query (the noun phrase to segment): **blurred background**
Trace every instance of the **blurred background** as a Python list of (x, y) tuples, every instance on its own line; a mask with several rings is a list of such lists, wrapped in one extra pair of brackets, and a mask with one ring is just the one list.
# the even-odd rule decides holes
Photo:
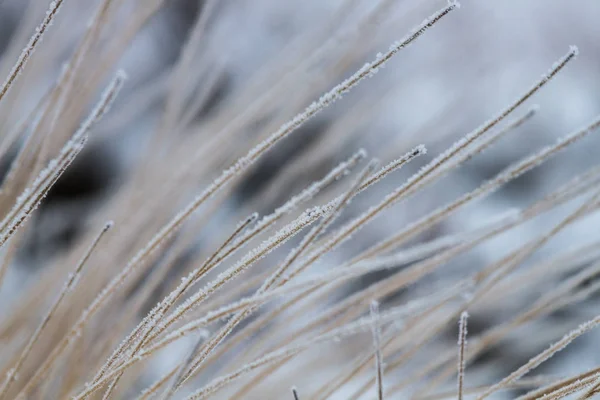
[[(113, 110), (94, 133), (91, 145), (54, 187), (30, 225), (15, 262), (8, 270), (0, 297), (6, 305), (40, 276), (40, 270), (67, 251), (87, 227), (90, 219), (139, 174), (140, 165), (146, 166), (143, 181), (159, 191), (177, 169), (180, 151), (198, 152), (198, 162), (206, 161), (200, 174), (189, 168), (181, 192), (174, 186), (165, 186), (173, 213), (181, 202), (203, 187), (243, 149), (308, 105), (312, 101), (403, 36), (434, 11), (446, 5), (445, 0), (223, 0), (219, 1), (167, 0), (131, 37), (114, 66), (126, 69), (129, 79)], [(589, 122), (600, 110), (600, 1), (516, 0), (489, 1), (461, 0), (461, 9), (442, 21), (368, 81), (323, 112), (263, 158), (215, 212), (194, 243), (199, 250), (213, 242), (211, 228), (233, 224), (249, 209), (264, 215), (359, 148), (386, 163), (419, 144), (426, 144), (429, 153), (352, 203), (351, 210), (363, 209), (398, 185), (425, 162), (508, 105), (575, 44), (581, 54), (528, 104), (539, 104), (539, 114), (490, 149), (432, 187), (387, 212), (386, 217), (366, 227), (358, 238), (321, 261), (324, 268), (383, 238), (410, 221), (472, 189), (526, 155)], [(470, 205), (423, 235), (418, 240), (473, 229), (493, 216), (533, 202), (597, 162), (600, 136), (595, 134), (483, 200)], [(0, 136), (25, 119), (57, 78), (99, 2), (71, 1), (61, 12), (45, 40), (51, 43), (34, 55), (43, 66), (27, 75), (28, 93), (0, 112)], [(515, 369), (547, 345), (548, 339), (598, 312), (597, 298), (528, 326), (530, 335), (518, 335), (480, 356), (472, 380), (491, 375), (498, 378)], [(5, 74), (47, 6), (46, 0), (5, 0), (0, 3), (0, 71)], [(453, 267), (431, 279), (442, 281), (458, 271), (467, 271), (489, 263), (557, 221), (567, 209), (559, 208), (549, 215), (521, 226), (452, 262)], [(540, 368), (540, 373), (565, 375), (573, 363), (579, 369), (599, 364), (600, 354), (596, 350), (600, 334), (587, 336)], [(599, 239), (598, 218), (590, 218), (557, 238), (533, 257), (533, 262), (561, 249)], [(475, 335), (513, 312), (509, 301), (495, 313), (472, 315), (470, 331)], [(125, 1), (108, 35), (127, 35), (136, 1)], [(21, 142), (16, 140), (1, 165), (4, 176)], [(190, 36), (200, 37), (185, 63), (180, 57)], [(199, 150), (217, 141), (221, 147), (217, 157)], [(384, 278), (386, 274), (376, 274), (354, 284), (363, 285)], [(177, 118), (164, 117), (170, 106), (184, 110)], [(444, 337), (448, 344), (455, 341), (456, 330), (449, 330)], [(171, 87), (179, 87), (180, 101), (169, 97)], [(418, 286), (397, 295), (410, 297)], [(187, 70), (170, 78), (184, 63)]]

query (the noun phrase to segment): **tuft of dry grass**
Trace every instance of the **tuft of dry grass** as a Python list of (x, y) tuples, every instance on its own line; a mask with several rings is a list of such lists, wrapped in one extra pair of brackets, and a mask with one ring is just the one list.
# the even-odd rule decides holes
[[(366, 52), (381, 45), (380, 31), (398, 32), (388, 0), (377, 1), (365, 8), (361, 1), (343, 0), (333, 17), (297, 38), (209, 112), (203, 110), (219, 83), (225, 56), (211, 53), (212, 25), (228, 5), (205, 1), (174, 64), (152, 83), (139, 83), (136, 68), (130, 68), (131, 85), (122, 69), (135, 40), (168, 5), (164, 0), (105, 0), (83, 5), (56, 0), (44, 11), (33, 1), (4, 63), (8, 74), (0, 89), (1, 155), (9, 165), (0, 190), (0, 282), (7, 293), (31, 237), (43, 232), (44, 203), (91, 145), (118, 140), (115, 134), (145, 114), (157, 114), (135, 150), (136, 158), (105, 197), (84, 212), (82, 233), (63, 251), (47, 257), (31, 283), (7, 297), (0, 321), (1, 373), (0, 399), (198, 399), (245, 398), (382, 399), (487, 398), (501, 392), (522, 390), (520, 399), (591, 398), (600, 391), (600, 368), (554, 375), (526, 376), (600, 324), (600, 317), (547, 331), (537, 342), (552, 343), (503, 375), (481, 374), (478, 356), (513, 337), (529, 339), (524, 330), (559, 311), (590, 302), (600, 289), (600, 242), (582, 243), (572, 249), (562, 249), (558, 239), (594, 216), (600, 206), (600, 168), (596, 164), (525, 205), (498, 212), (471, 226), (439, 233), (440, 227), (534, 170), (543, 170), (549, 161), (586, 141), (600, 128), (600, 116), (554, 141), (524, 155), (521, 132), (545, 109), (528, 103), (573, 64), (580, 51), (573, 45), (542, 75), (498, 112), (428, 160), (426, 148), (437, 149), (442, 141), (425, 134), (397, 143), (376, 143), (374, 154), (390, 161), (367, 160), (356, 125), (369, 122), (388, 99), (389, 90), (377, 86), (381, 68), (397, 66), (409, 45), (449, 32), (448, 21), (456, 17), (459, 2), (449, 1), (386, 50), (368, 58)], [(518, 158), (471, 190), (445, 190), (443, 186), (473, 162), (485, 158), (506, 140), (516, 143)], [(502, 243), (496, 254), (472, 267), (458, 268), (468, 257), (493, 243)], [(467, 322), (500, 310), (502, 318), (481, 330), (471, 329), (467, 347)], [(281, 157), (273, 181), (257, 182), (254, 177), (268, 159)], [(44, 91), (37, 77), (49, 73), (61, 53), (61, 70)], [(444, 337), (458, 319), (458, 357)], [(334, 122), (309, 141), (309, 131), (324, 117)], [(542, 220), (544, 228), (526, 236), (521, 232), (524, 226)], [(90, 22), (82, 28), (69, 19), (86, 12)], [(513, 247), (501, 241), (511, 235), (520, 239)], [(372, 84), (376, 99), (363, 96)], [(253, 194), (243, 197), (241, 187), (250, 187)], [(158, 114), (146, 109), (159, 102)], [(443, 130), (432, 114), (434, 130)], [(365, 284), (374, 275), (386, 276)]]

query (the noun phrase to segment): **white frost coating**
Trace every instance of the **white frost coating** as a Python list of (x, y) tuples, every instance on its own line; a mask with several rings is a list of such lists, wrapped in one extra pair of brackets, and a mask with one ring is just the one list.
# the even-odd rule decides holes
[(448, 0), (448, 4), (451, 6), (453, 6), (458, 9), (462, 8), (461, 7), (461, 4), (456, 0)]
[(569, 51), (563, 58), (555, 62), (550, 69), (546, 74), (542, 75), (542, 79), (544, 79), (547, 81), (551, 79), (556, 73), (559, 70), (569, 61), (573, 59), (578, 55), (579, 51), (576, 46), (570, 46)]
[[(576, 141), (581, 139), (590, 132), (600, 126), (600, 117), (589, 125), (563, 138), (559, 139), (555, 145), (546, 147), (542, 150), (509, 167), (495, 178), (483, 184), (473, 192), (468, 193), (449, 205), (438, 209), (429, 215), (410, 225), (398, 235), (416, 231), (418, 226), (426, 226), (433, 221), (438, 220), (452, 210), (467, 202), (490, 193), (494, 191), (503, 184), (535, 167), (555, 154)], [(498, 229), (502, 229), (502, 225), (510, 226), (519, 222), (523, 216), (529, 218), (536, 213), (527, 215), (523, 212), (515, 212), (514, 217), (510, 216), (502, 220), (502, 224)], [(481, 238), (476, 238), (473, 243), (481, 242)], [(421, 267), (421, 273), (429, 268)], [(496, 231), (495, 227), (490, 233)], [(560, 198), (555, 199), (560, 201)]]
[[(239, 302), (220, 308), (219, 310), (213, 311), (201, 318), (186, 324), (149, 347), (142, 350), (140, 355), (144, 358), (150, 355), (177, 340), (199, 329), (203, 329), (204, 326), (249, 305), (255, 304), (255, 301), (262, 303), (273, 296), (287, 294), (291, 293), (284, 293), (283, 288), (279, 288), (270, 292), (244, 299)], [(469, 288), (472, 283), (469, 279), (447, 290), (442, 290), (440, 294), (433, 295), (429, 295), (420, 299), (414, 300), (397, 309), (399, 313), (411, 314), (417, 310), (428, 308), (445, 302), (454, 297), (460, 296)], [(368, 319), (360, 323), (363, 327), (367, 327), (369, 323)], [(288, 287), (290, 288), (298, 286), (295, 284)], [(128, 367), (134, 363), (130, 363), (124, 368)], [(337, 337), (340, 335), (333, 335)]]
[(50, 161), (47, 167), (42, 170), (31, 185), (23, 191), (8, 214), (1, 223), (0, 244), (1, 248), (12, 235), (38, 206), (45, 196), (50, 188), (82, 149), (87, 140), (87, 136), (80, 138), (80, 142), (69, 141), (63, 148), (59, 156), (55, 159)]
[[(302, 269), (307, 265), (315, 261), (327, 251), (332, 249), (340, 243), (342, 239), (346, 240), (350, 239), (352, 232), (358, 229), (359, 224), (357, 221), (365, 215), (373, 212), (376, 207), (371, 207), (366, 213), (351, 222), (351, 224), (344, 227), (339, 231), (322, 246), (314, 250), (306, 257), (307, 261), (304, 261), (298, 269)], [(379, 181), (389, 173), (396, 170), (423, 153), (424, 146), (420, 145), (413, 149), (397, 160), (389, 164), (381, 170), (370, 177), (366, 182), (361, 185), (357, 191), (359, 193)], [(321, 207), (319, 211), (324, 214), (332, 211), (342, 199), (343, 195), (341, 195)], [(392, 196), (395, 192), (385, 197), (384, 202), (388, 201), (387, 199)]]
[(407, 153), (403, 156), (391, 162), (369, 177), (359, 188), (357, 192), (358, 193), (362, 192), (372, 185), (378, 182), (390, 173), (395, 171), (401, 168), (406, 164), (418, 156), (426, 154), (427, 151), (424, 145), (419, 145)]
[(276, 209), (273, 213), (262, 218), (252, 230), (246, 235), (234, 243), (231, 247), (236, 247), (248, 240), (247, 237), (253, 235), (279, 219), (283, 216), (291, 212), (304, 202), (308, 201), (318, 194), (325, 186), (336, 180), (346, 172), (353, 167), (365, 157), (367, 153), (364, 149), (361, 149), (346, 161), (342, 162), (332, 170), (322, 179), (311, 184), (305, 189), (298, 194), (292, 197), (280, 207)]
[(157, 332), (162, 332), (169, 326), (180, 319), (184, 313), (194, 308), (222, 286), (244, 271), (253, 264), (266, 256), (276, 248), (283, 244), (305, 227), (313, 223), (319, 218), (321, 214), (312, 209), (305, 212), (293, 221), (281, 229), (274, 235), (262, 242), (259, 246), (247, 253), (244, 257), (231, 267), (218, 275), (216, 279), (209, 283), (203, 288), (187, 299), (170, 314), (169, 317), (162, 322), (157, 327)]
[(292, 265), (302, 253), (304, 253), (310, 244), (316, 240), (318, 236), (330, 226), (358, 192), (362, 186), (364, 180), (378, 164), (378, 160), (374, 159), (370, 162), (350, 188), (344, 193), (336, 204), (324, 217), (317, 226), (312, 229), (310, 233), (305, 236), (299, 246), (291, 251), (277, 271), (270, 277), (265, 282), (258, 291), (261, 292), (270, 288), (275, 282), (278, 286), (283, 285), (295, 276), (303, 271), (302, 267), (290, 269)]
[(167, 237), (182, 224), (184, 220), (200, 206), (204, 201), (212, 196), (235, 176), (252, 164), (265, 152), (278, 142), (326, 107), (341, 97), (342, 94), (347, 92), (355, 86), (369, 74), (371, 69), (375, 69), (382, 66), (394, 55), (400, 50), (410, 44), (443, 17), (456, 7), (451, 5), (434, 14), (420, 25), (413, 33), (409, 35), (401, 42), (396, 44), (379, 59), (372, 63), (368, 63), (356, 73), (347, 79), (307, 107), (304, 111), (282, 126), (268, 138), (252, 149), (218, 177), (198, 196), (185, 208), (180, 212), (151, 239), (149, 243), (134, 256), (122, 272), (109, 283), (102, 291), (95, 302), (84, 313), (86, 318), (97, 310), (102, 301), (117, 287), (121, 284), (140, 262), (149, 254)]
[(578, 56), (579, 54), (579, 48), (575, 45), (571, 45), (569, 48), (571, 53), (575, 56)]
[(99, 101), (74, 136), (72, 140), (78, 140), (78, 137), (89, 131), (93, 125), (101, 119), (110, 109), (116, 97), (122, 88), (127, 76), (124, 70), (118, 70), (112, 80), (103, 92)]
[[(251, 239), (257, 234), (273, 223), (277, 221), (283, 216), (291, 212), (304, 202), (308, 201), (327, 185), (336, 180), (346, 171), (354, 166), (367, 155), (365, 149), (361, 149), (349, 159), (341, 163), (322, 179), (313, 183), (299, 194), (294, 196), (271, 214), (264, 217), (252, 228), (247, 231), (243, 236), (235, 241), (229, 246), (223, 250), (222, 255), (217, 258), (213, 263), (215, 265), (219, 264), (233, 254), (234, 250), (240, 250)], [(317, 208), (307, 211), (317, 213), (319, 217), (323, 212)]]
[[(390, 173), (398, 170), (416, 157), (426, 153), (426, 149), (423, 145), (419, 145), (401, 157), (391, 162), (380, 170), (368, 177), (364, 183), (360, 186), (356, 192), (357, 195), (378, 182)], [(343, 195), (340, 195), (323, 206), (318, 210), (323, 214), (331, 212), (342, 199)]]
[[(409, 238), (413, 236), (420, 230), (439, 220), (448, 216), (450, 212), (454, 211), (467, 202), (473, 200), (478, 196), (486, 195), (491, 192), (481, 192), (476, 195), (474, 191), (464, 195), (449, 205), (441, 207), (437, 209), (406, 227), (396, 234), (380, 243), (375, 245), (365, 252), (370, 253), (374, 251), (378, 252), (391, 246), (396, 247)], [(506, 133), (520, 125), (536, 113), (533, 107), (524, 115), (511, 123), (505, 128), (499, 131), (479, 142), (474, 148), (460, 152), (456, 158), (450, 162), (445, 163), (440, 166), (431, 174), (422, 179), (418, 185), (412, 188), (408, 187), (404, 187), (404, 196), (414, 192), (425, 185), (434, 180), (442, 177), (488, 147)], [(518, 212), (515, 217), (519, 216)], [(406, 235), (410, 232), (410, 236)]]
[[(473, 191), (465, 194), (449, 204), (438, 208), (427, 215), (410, 224), (379, 246), (387, 246), (391, 243), (398, 245), (400, 240), (405, 240), (413, 236), (427, 227), (442, 220), (466, 204), (495, 192), (498, 188), (542, 163), (550, 157), (567, 146), (581, 139), (590, 132), (600, 125), (600, 118), (590, 125), (563, 138), (559, 139), (555, 145), (544, 148), (539, 152), (532, 155), (510, 166), (499, 174), (493, 179), (483, 183), (482, 185)], [(397, 195), (394, 193), (400, 193), (410, 184), (411, 178), (407, 183), (387, 197), (391, 199)], [(515, 220), (522, 216), (518, 210), (512, 210), (510, 220)], [(510, 222), (508, 218), (503, 215), (503, 221)], [(459, 161), (470, 156), (465, 154)], [(382, 204), (386, 202), (385, 198)]]
[(49, 26), (51, 26), (53, 20), (62, 5), (63, 0), (51, 1), (44, 19), (40, 25), (36, 28), (35, 32), (21, 53), (18, 59), (0, 88), (0, 100), (4, 97), (23, 70), (31, 56), (42, 39), (44, 34)]
[(554, 144), (543, 148), (539, 151), (510, 167), (503, 172), (495, 179), (481, 186), (483, 187), (490, 185), (496, 181), (501, 182), (505, 182), (521, 175), (527, 171), (539, 165), (550, 157), (574, 143), (582, 139), (593, 131), (600, 127), (600, 115), (596, 119), (586, 126), (567, 135), (558, 139)]

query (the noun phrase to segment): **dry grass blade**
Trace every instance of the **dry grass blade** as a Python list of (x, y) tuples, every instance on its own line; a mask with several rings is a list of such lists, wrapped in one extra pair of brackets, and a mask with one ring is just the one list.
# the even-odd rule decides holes
[(9, 373), (0, 390), (0, 399), (4, 398), (18, 374), (21, 367), (41, 335), (44, 329), (47, 325), (67, 294), (76, 286), (82, 271), (87, 261), (105, 233), (112, 227), (113, 223), (108, 222), (91, 244), (84, 255), (79, 262), (74, 271), (70, 275), (62, 289), (40, 324), (35, 331), (22, 351), (14, 366), (9, 371)]
[(53, 0), (50, 4), (48, 10), (44, 19), (37, 29), (35, 33), (23, 50), (8, 76), (0, 88), (0, 102), (3, 99), (13, 84), (17, 79), (39, 44), (48, 28), (52, 25), (52, 22), (62, 6), (64, 0)]
[(464, 385), (465, 365), (465, 352), (467, 337), (467, 324), (468, 314), (466, 311), (461, 314), (459, 322), (459, 335), (458, 344), (459, 348), (458, 367), (458, 400), (463, 400)]
[(412, 258), (410, 254), (399, 253), (401, 254), (366, 261), (360, 264), (337, 271), (333, 271), (302, 280), (296, 283), (291, 284), (259, 294), (244, 298), (240, 300), (217, 309), (209, 311), (200, 318), (190, 322), (182, 326), (175, 331), (167, 335), (152, 345), (153, 351), (157, 349), (162, 348), (186, 335), (199, 330), (217, 321), (245, 308), (258, 306), (278, 297), (289, 296), (297, 292), (304, 292), (313, 288), (334, 283), (341, 282), (370, 273), (395, 268), (399, 268), (404, 265), (406, 261)]
[[(532, 319), (559, 309), (565, 305), (574, 304), (585, 299), (590, 294), (597, 290), (593, 285), (585, 290), (577, 293), (573, 296), (566, 297), (568, 291), (582, 279), (588, 275), (588, 271), (582, 271), (582, 273), (565, 282), (563, 286), (558, 288), (555, 296), (554, 293), (543, 296), (528, 309), (516, 316), (510, 322), (495, 327), (481, 337), (471, 347), (468, 355), (468, 359), (472, 359), (483, 350), (500, 340), (516, 327)], [(403, 383), (397, 385), (401, 388), (409, 382), (415, 381), (426, 375), (441, 364), (448, 363), (453, 356), (453, 352), (449, 352), (445, 357), (440, 357), (435, 361), (414, 376), (408, 376)], [(428, 389), (430, 390), (436, 387), (453, 373), (455, 369), (454, 365), (449, 365), (446, 369), (434, 379), (430, 379), (428, 383)], [(539, 267), (548, 267), (547, 263), (542, 263)], [(532, 209), (540, 208), (534, 205)], [(593, 265), (589, 270), (594, 270)]]
[(594, 381), (593, 386), (589, 388), (586, 392), (579, 396), (578, 396), (576, 400), (583, 400), (591, 398), (600, 391), (600, 381), (599, 383), (597, 378), (595, 383)]
[[(477, 338), (466, 357), (465, 362), (474, 358), (486, 349), (497, 343), (504, 338), (518, 326), (558, 310), (563, 306), (576, 304), (586, 298), (598, 288), (593, 285), (585, 290), (578, 291), (575, 295), (570, 295), (570, 292), (578, 287), (582, 283), (596, 275), (600, 264), (597, 264), (583, 270), (557, 287), (555, 291), (543, 295), (529, 307), (508, 322), (494, 327), (484, 334)], [(429, 381), (429, 390), (435, 388), (439, 383), (443, 381), (454, 371), (454, 367), (449, 365), (446, 369), (435, 378)], [(443, 364), (445, 357), (440, 357), (439, 361)], [(423, 372), (424, 374), (432, 368), (426, 368)], [(547, 266), (547, 263), (542, 263), (542, 266)]]
[(379, 318), (379, 304), (375, 301), (371, 303), (372, 332), (373, 336), (373, 341), (375, 357), (376, 384), (377, 394), (377, 398), (380, 400), (384, 400), (383, 373), (383, 364), (381, 350), (381, 328)]
[(176, 367), (171, 370), (171, 371), (164, 375), (157, 381), (152, 385), (146, 389), (145, 388), (137, 399), (138, 400), (147, 400), (154, 397), (159, 391), (162, 386), (166, 384), (172, 379), (173, 379), (180, 369)]
[(594, 383), (600, 375), (600, 367), (572, 377), (556, 381), (558, 382), (551, 383), (540, 388), (529, 392), (524, 395), (517, 398), (517, 400), (531, 400), (539, 398), (544, 398), (551, 399), (560, 398), (563, 396), (571, 394), (588, 386)]
[(162, 400), (169, 400), (175, 393), (176, 389), (184, 374), (189, 368), (194, 359), (195, 355), (198, 351), (203, 342), (208, 338), (208, 332), (204, 333), (201, 333), (200, 336), (190, 352), (186, 360), (180, 367), (177, 373), (174, 377), (170, 386), (165, 390)]
[[(419, 280), (454, 257), (500, 233), (525, 221), (543, 211), (553, 207), (559, 202), (566, 200), (563, 196), (569, 192), (569, 184), (540, 202), (521, 212), (515, 220), (510, 219), (501, 225), (466, 242), (412, 266), (398, 274), (395, 280), (374, 285), (370, 288), (340, 303), (336, 311), (358, 304), (367, 296), (384, 296), (391, 293)], [(589, 205), (579, 209), (547, 233), (516, 251), (509, 254), (499, 261), (493, 264), (479, 275), (494, 275), (480, 287), (468, 303), (472, 304), (497, 284), (502, 277), (512, 270), (555, 235), (571, 223), (597, 208), (595, 204)], [(342, 384), (352, 377), (353, 372), (344, 379), (340, 378), (337, 385), (328, 385), (328, 396)], [(430, 330), (420, 341), (420, 347), (437, 332)], [(364, 366), (371, 358), (370, 356), (360, 361), (361, 365), (352, 371), (356, 371)], [(408, 353), (413, 354), (419, 346), (414, 345)], [(576, 177), (574, 184), (576, 187), (578, 182)], [(409, 357), (403, 357), (404, 363)]]
[[(524, 378), (519, 381), (507, 386), (506, 390), (515, 389), (530, 389), (534, 387), (540, 386), (556, 380), (556, 378), (544, 376), (538, 376), (530, 378)], [(415, 400), (437, 400), (452, 399), (456, 397), (456, 392), (455, 390), (431, 395), (415, 397)], [(464, 394), (475, 395), (481, 392), (487, 388), (484, 384), (476, 387), (465, 387)]]

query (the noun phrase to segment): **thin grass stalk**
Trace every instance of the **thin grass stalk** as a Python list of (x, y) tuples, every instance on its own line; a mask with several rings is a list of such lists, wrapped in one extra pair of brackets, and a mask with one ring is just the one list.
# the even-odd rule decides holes
[(36, 31), (27, 44), (20, 55), (17, 61), (9, 73), (6, 79), (0, 87), (0, 102), (8, 92), (23, 70), (42, 39), (47, 30), (52, 24), (53, 21), (63, 4), (63, 0), (55, 0), (50, 2), (48, 10), (45, 17), (40, 25), (36, 29)]
[(383, 364), (381, 350), (381, 328), (379, 318), (379, 305), (375, 300), (371, 304), (372, 331), (375, 360), (375, 371), (377, 400), (384, 400), (383, 375)]
[(67, 294), (72, 291), (77, 284), (83, 269), (87, 261), (106, 232), (112, 227), (113, 223), (109, 222), (103, 228), (90, 245), (73, 272), (69, 276), (64, 286), (37, 328), (20, 354), (14, 366), (10, 369), (7, 377), (0, 389), (0, 400), (5, 397), (11, 385), (15, 381), (20, 369), (49, 322)]
[(208, 333), (204, 334), (201, 333), (200, 336), (183, 364), (181, 364), (177, 373), (172, 380), (171, 384), (167, 388), (162, 396), (162, 400), (170, 400), (175, 393), (177, 385), (181, 380), (184, 374), (189, 368), (194, 360), (196, 354), (200, 348), (202, 344), (208, 337)]
[(465, 310), (461, 315), (459, 322), (459, 335), (458, 344), (459, 348), (458, 365), (458, 397), (457, 395), (458, 400), (463, 400), (464, 385), (465, 367), (465, 353), (467, 337), (467, 324), (468, 314)]

